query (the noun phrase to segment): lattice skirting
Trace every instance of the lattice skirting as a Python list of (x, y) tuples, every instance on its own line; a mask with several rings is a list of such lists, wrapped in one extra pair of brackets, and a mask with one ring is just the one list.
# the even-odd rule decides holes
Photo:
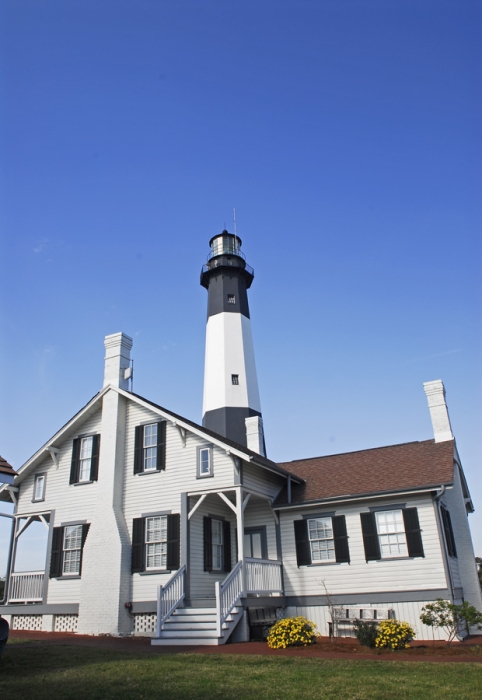
[(61, 614), (55, 615), (54, 628), (54, 632), (71, 632), (73, 633), (77, 631), (78, 621), (78, 615), (72, 614)]
[(154, 636), (156, 631), (157, 614), (151, 614), (145, 613), (143, 614), (135, 614), (134, 619), (134, 634), (141, 636)]
[(42, 615), (13, 615), (12, 618), (12, 629), (17, 630), (42, 631)]

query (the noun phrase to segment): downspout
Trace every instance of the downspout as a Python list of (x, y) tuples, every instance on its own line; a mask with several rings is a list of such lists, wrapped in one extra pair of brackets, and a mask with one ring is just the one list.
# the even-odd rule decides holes
[(442, 548), (443, 560), (447, 583), (448, 582), (451, 594), (451, 602), (453, 603), (455, 599), (452, 574), (450, 565), (448, 561), (446, 540), (445, 537), (445, 532), (441, 521), (440, 506), (440, 499), (445, 494), (446, 488), (443, 484), (440, 489), (434, 494), (434, 505), (439, 533), (440, 540), (443, 544)]

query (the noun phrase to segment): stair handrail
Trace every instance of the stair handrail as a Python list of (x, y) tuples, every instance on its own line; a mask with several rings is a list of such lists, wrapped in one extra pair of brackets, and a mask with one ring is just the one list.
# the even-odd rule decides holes
[(216, 581), (215, 586), (216, 595), (217, 627), (218, 638), (223, 636), (222, 628), (224, 623), (243, 594), (243, 562), (239, 560), (234, 568), (222, 582)]
[(186, 565), (183, 565), (169, 580), (165, 586), (159, 585), (158, 589), (156, 635), (159, 639), (161, 635), (162, 626), (180, 604), (185, 597), (185, 579)]

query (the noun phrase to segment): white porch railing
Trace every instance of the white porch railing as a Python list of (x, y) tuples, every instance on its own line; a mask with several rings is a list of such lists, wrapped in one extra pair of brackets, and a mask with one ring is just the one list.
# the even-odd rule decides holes
[(217, 620), (217, 627), (218, 637), (222, 637), (222, 631), (223, 625), (232, 610), (243, 594), (243, 565), (240, 560), (228, 575), (223, 582), (215, 582), (216, 598)]
[(283, 593), (282, 577), (281, 570), (282, 563), (279, 561), (245, 558), (246, 574), (246, 579), (245, 583), (246, 589), (246, 593)]
[(156, 636), (159, 638), (161, 635), (161, 630), (164, 623), (179, 605), (185, 597), (185, 577), (186, 567), (184, 564), (171, 578), (165, 586), (159, 586), (158, 592)]
[(38, 572), (27, 572), (11, 573), (9, 579), (8, 603), (15, 603), (42, 602), (45, 573), (43, 570)]

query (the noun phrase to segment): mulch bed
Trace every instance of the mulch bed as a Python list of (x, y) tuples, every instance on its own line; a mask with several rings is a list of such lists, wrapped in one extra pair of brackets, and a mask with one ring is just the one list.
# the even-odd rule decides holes
[(462, 643), (455, 642), (448, 648), (445, 642), (413, 642), (410, 649), (401, 651), (376, 650), (361, 646), (355, 639), (347, 638), (332, 642), (327, 638), (320, 637), (315, 645), (304, 647), (295, 647), (277, 650), (270, 649), (265, 642), (230, 643), (220, 646), (151, 646), (149, 637), (128, 637), (124, 638), (105, 636), (87, 636), (68, 633), (57, 633), (11, 630), (9, 635), (13, 639), (29, 641), (42, 641), (50, 645), (61, 644), (108, 648), (128, 652), (179, 654), (183, 653), (293, 656), (309, 658), (356, 659), (367, 659), (383, 661), (465, 662), (482, 662), (482, 636), (473, 637)]

